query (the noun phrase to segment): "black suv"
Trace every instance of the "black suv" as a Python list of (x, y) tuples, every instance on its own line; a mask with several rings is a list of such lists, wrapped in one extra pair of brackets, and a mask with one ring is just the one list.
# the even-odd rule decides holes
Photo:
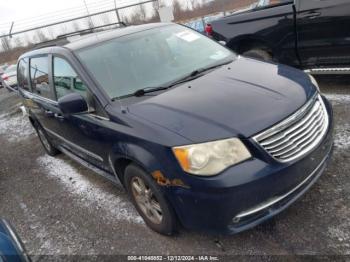
[(350, 67), (350, 0), (345, 0), (261, 0), (249, 10), (237, 13), (212, 22), (209, 32), (217, 40), (226, 42), (228, 47), (240, 54), (261, 59), (274, 61), (305, 69), (318, 69), (313, 72), (338, 72)]

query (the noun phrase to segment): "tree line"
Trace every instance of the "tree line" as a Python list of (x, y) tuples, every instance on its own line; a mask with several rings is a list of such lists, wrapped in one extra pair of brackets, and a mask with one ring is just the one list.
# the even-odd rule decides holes
[[(58, 35), (93, 27), (92, 19), (90, 18), (79, 21), (74, 21), (67, 24), (62, 24), (55, 27), (50, 27), (32, 32), (32, 33), (15, 36), (11, 39), (7, 37), (0, 38), (0, 64), (9, 61), (15, 61), (20, 54), (33, 47), (35, 43), (39, 43), (47, 41), (51, 39), (55, 39)], [(174, 16), (176, 22), (181, 22), (220, 12), (231, 11), (248, 6), (257, 1), (258, 0), (172, 0), (172, 4)], [(159, 22), (160, 20), (157, 10), (162, 6), (168, 5), (167, 0), (159, 0), (150, 4), (135, 6), (126, 11), (120, 12), (120, 19), (127, 24), (139, 24), (153, 22)], [(104, 13), (97, 17), (102, 24), (111, 24), (115, 19), (115, 13), (111, 14)]]

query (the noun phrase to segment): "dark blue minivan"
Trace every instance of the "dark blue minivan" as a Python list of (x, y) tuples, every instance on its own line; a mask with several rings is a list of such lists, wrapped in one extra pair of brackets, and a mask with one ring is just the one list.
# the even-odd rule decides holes
[(56, 44), (34, 50), (22, 55), (18, 62), (18, 76), (19, 90), (31, 121), (47, 153), (52, 156), (62, 152), (113, 181), (119, 180), (126, 189), (134, 205), (149, 227), (162, 234), (172, 234), (178, 225), (191, 229), (230, 233), (236, 233), (254, 226), (282, 211), (307, 191), (323, 172), (330, 157), (333, 143), (332, 134), (332, 111), (330, 103), (322, 96), (314, 78), (301, 71), (282, 65), (264, 62), (239, 56), (220, 44), (186, 27), (174, 24), (150, 24), (134, 26), (77, 37), (60, 39)]

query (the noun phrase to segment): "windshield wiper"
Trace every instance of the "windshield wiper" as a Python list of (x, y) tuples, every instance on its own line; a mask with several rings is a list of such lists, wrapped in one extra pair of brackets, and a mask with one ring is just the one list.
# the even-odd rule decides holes
[(147, 87), (140, 89), (137, 90), (133, 93), (129, 95), (124, 96), (124, 97), (128, 97), (133, 96), (139, 97), (143, 96), (148, 93), (160, 91), (168, 89), (176, 85), (190, 81), (191, 81), (203, 75), (204, 72), (220, 67), (227, 64), (231, 63), (233, 61), (229, 60), (231, 61), (227, 61), (224, 63), (216, 64), (216, 65), (204, 68), (201, 68), (193, 71), (189, 74), (174, 82), (166, 86), (151, 87)]
[(198, 70), (194, 70), (196, 71), (193, 71), (189, 74), (179, 80), (178, 80), (174, 82), (169, 85), (165, 86), (153, 87), (147, 87), (140, 89), (136, 90), (132, 95), (138, 97), (143, 96), (148, 93), (160, 91), (168, 89), (178, 84), (193, 80), (194, 79), (198, 77), (198, 73), (199, 74), (203, 71)]
[(144, 95), (148, 93), (164, 90), (165, 90), (171, 87), (172, 86), (165, 86), (163, 87), (148, 87), (140, 89), (139, 89), (132, 94), (134, 96), (139, 97)]
[(169, 87), (172, 87), (179, 84), (194, 80), (195, 79), (203, 75), (204, 72), (209, 71), (216, 68), (226, 65), (232, 62), (232, 60), (212, 66), (203, 68), (196, 69), (186, 76), (172, 83)]

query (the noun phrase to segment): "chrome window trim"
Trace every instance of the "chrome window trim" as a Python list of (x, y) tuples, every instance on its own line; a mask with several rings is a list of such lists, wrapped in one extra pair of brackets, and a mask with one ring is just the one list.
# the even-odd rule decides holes
[(35, 94), (21, 88), (21, 92), (27, 97), (24, 98), (30, 99), (34, 99), (32, 98), (40, 100), (44, 102), (50, 103), (56, 105), (58, 105), (58, 102), (48, 98), (43, 97), (37, 94)]
[[(296, 112), (292, 115), (278, 124), (264, 131), (263, 132), (252, 137), (253, 141), (261, 148), (270, 156), (275, 160), (279, 162), (284, 163), (299, 159), (305, 156), (309, 152), (315, 148), (319, 144), (326, 133), (329, 127), (329, 117), (323, 99), (320, 94), (316, 93), (307, 103)], [(323, 128), (322, 132), (318, 135), (316, 139), (305, 148), (301, 149), (300, 152), (296, 153), (295, 155), (285, 159), (280, 159), (272, 155), (259, 141), (267, 138), (277, 133), (291, 125), (300, 120), (309, 112), (311, 108), (315, 105), (316, 101), (319, 101), (323, 111), (324, 115), (324, 121)]]
[(100, 116), (92, 113), (88, 113), (88, 115), (94, 118), (101, 120), (110, 121), (110, 119), (106, 117)]

